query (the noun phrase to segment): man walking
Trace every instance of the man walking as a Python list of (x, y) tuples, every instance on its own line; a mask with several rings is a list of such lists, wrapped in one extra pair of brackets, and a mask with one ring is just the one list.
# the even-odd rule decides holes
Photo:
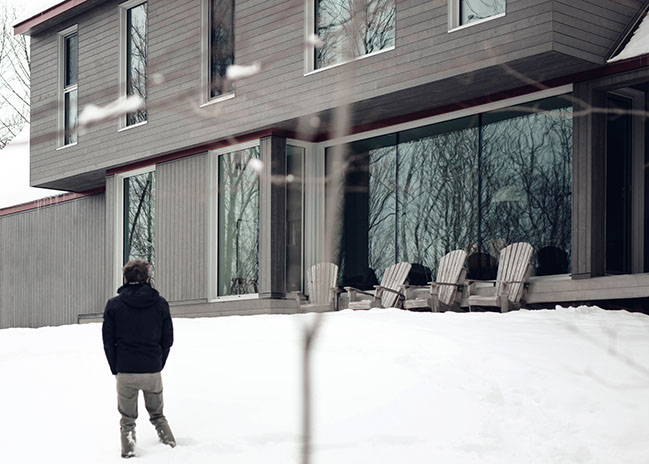
[(163, 402), (161, 373), (173, 342), (173, 328), (168, 303), (150, 284), (151, 274), (151, 264), (145, 260), (137, 259), (128, 262), (123, 269), (124, 284), (118, 290), (118, 295), (108, 301), (105, 309), (102, 331), (104, 348), (111, 371), (116, 376), (118, 401), (118, 409), (120, 413), (121, 453), (122, 458), (129, 458), (135, 455), (136, 436), (135, 427), (138, 414), (138, 398), (139, 390), (143, 391), (146, 409), (162, 443), (175, 448), (176, 442), (163, 412)]

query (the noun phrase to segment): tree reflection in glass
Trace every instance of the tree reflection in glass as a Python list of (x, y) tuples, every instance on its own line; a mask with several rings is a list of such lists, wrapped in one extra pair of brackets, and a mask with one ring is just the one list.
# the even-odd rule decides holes
[[(127, 96), (137, 95), (146, 101), (147, 49), (147, 3), (143, 3), (127, 10), (127, 30), (126, 57), (126, 92)], [(127, 114), (127, 126), (139, 123), (147, 120), (147, 116), (146, 109), (141, 109), (135, 112)]]
[(506, 0), (460, 0), (460, 25), (468, 24), (488, 17), (500, 14), (505, 12)]
[(255, 171), (247, 168), (248, 162), (254, 158), (259, 158), (259, 146), (218, 156), (218, 296), (258, 293), (258, 244), (259, 240), (258, 227), (259, 195), (258, 177)]
[(234, 0), (210, 0), (210, 99), (233, 91), (233, 84), (225, 79), (228, 66), (234, 64)]
[(464, 249), (475, 240), (478, 220), (476, 199), (478, 195), (477, 167), (478, 117), (469, 117), (399, 133), (399, 174), (398, 239), (399, 261), (423, 264), (435, 274), (439, 260), (444, 254), (456, 249)]
[(395, 42), (395, 0), (315, 0), (315, 32), (324, 44), (315, 50), (315, 69), (324, 67), (394, 46)]
[(124, 209), (123, 264), (135, 258), (144, 259), (153, 263), (155, 259), (155, 250), (154, 246), (155, 234), (155, 171), (124, 178)]
[(483, 121), (481, 176), (482, 180), (482, 213), (483, 219), (481, 227), (482, 248), (489, 251), (494, 240), (502, 240), (506, 243), (525, 241), (531, 243), (535, 250), (550, 246), (565, 252), (569, 265), (571, 231), (572, 129), (572, 109), (563, 98), (551, 98), (515, 109), (484, 114)]
[[(334, 229), (339, 245), (339, 261), (343, 285), (358, 286), (369, 281), (373, 270), (378, 279), (386, 267), (398, 261), (422, 264), (435, 274), (439, 259), (445, 254), (456, 249), (464, 249), (468, 254), (483, 253), (484, 263), (476, 259), (476, 266), (486, 265), (494, 274), (500, 249), (517, 241), (529, 242), (538, 254), (533, 257), (533, 264), (553, 274), (570, 272), (572, 136), (572, 109), (566, 97), (554, 97), (523, 105), (350, 143), (345, 146), (345, 165), (333, 170), (328, 156), (327, 173), (344, 172), (343, 192)], [(543, 266), (543, 255), (552, 261)]]

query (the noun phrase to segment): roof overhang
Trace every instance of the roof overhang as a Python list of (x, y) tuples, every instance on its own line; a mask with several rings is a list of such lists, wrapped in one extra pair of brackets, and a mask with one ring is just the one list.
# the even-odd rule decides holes
[(30, 35), (34, 32), (45, 28), (47, 23), (56, 23), (58, 19), (62, 20), (70, 16), (67, 12), (83, 4), (90, 3), (86, 6), (90, 6), (99, 3), (97, 0), (93, 1), (89, 0), (64, 0), (59, 3), (33, 16), (18, 23), (13, 26), (15, 35), (23, 34)]

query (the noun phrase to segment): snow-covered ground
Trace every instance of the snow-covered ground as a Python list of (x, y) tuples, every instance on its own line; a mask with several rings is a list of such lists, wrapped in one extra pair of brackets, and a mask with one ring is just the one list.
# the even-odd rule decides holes
[[(413, 313), (391, 309), (326, 314), (314, 349), (315, 387), (314, 464), (335, 463), (470, 463), (609, 464), (649, 462), (649, 316), (582, 307), (577, 309), (458, 314)], [(158, 443), (142, 403), (138, 425), (138, 463), (217, 463), (286, 464), (299, 462), (300, 344), (302, 325), (314, 315), (174, 319), (176, 340), (164, 373), (166, 413), (179, 444), (174, 450)], [(0, 461), (4, 463), (121, 463), (114, 380), (103, 355), (100, 324), (50, 328), (0, 330)]]

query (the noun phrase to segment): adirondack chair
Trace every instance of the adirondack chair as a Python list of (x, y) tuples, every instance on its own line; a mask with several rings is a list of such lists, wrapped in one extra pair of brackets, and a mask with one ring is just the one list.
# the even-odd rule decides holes
[(423, 308), (428, 307), (435, 312), (452, 309), (459, 310), (466, 273), (465, 263), (467, 255), (464, 250), (455, 250), (445, 255), (440, 259), (436, 281), (432, 282), (425, 286), (403, 285), (402, 290), (405, 295), (404, 308), (409, 309)]
[(338, 270), (338, 266), (332, 263), (324, 262), (313, 265), (307, 272), (308, 303), (305, 304), (306, 299), (304, 295), (299, 292), (294, 292), (295, 297), (297, 302), (298, 312), (333, 310), (338, 310), (338, 294), (340, 291), (336, 285)]
[(411, 263), (401, 262), (387, 268), (381, 280), (381, 285), (374, 285), (375, 289), (373, 293), (348, 286), (344, 287), (348, 294), (349, 298), (348, 308), (353, 309), (369, 309), (375, 307), (381, 308), (396, 307), (401, 306), (404, 299), (404, 295), (400, 290), (400, 286), (405, 282), (411, 267)]
[(474, 284), (469, 285), (468, 305), (470, 310), (475, 306), (500, 307), (501, 312), (506, 312), (512, 309), (518, 309), (524, 301), (525, 293), (528, 286), (532, 268), (530, 262), (533, 251), (532, 245), (525, 242), (519, 242), (508, 246), (501, 250), (496, 281), (481, 281), (494, 283), (492, 295), (480, 295), (474, 294)]

